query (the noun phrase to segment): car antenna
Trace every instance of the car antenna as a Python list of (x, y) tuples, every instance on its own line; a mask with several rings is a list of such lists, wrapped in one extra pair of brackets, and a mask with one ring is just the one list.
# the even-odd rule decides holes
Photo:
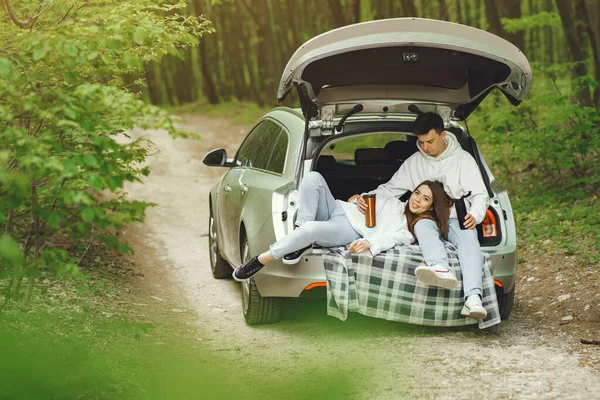
[(347, 118), (354, 114), (359, 112), (363, 110), (363, 108), (364, 108), (362, 104), (357, 104), (349, 111), (344, 115), (336, 127), (336, 132), (340, 132), (342, 131), (342, 127)]

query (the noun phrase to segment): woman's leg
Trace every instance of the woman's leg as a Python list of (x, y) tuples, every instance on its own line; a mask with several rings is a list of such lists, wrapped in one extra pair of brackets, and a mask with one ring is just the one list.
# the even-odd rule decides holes
[(428, 286), (435, 286), (447, 289), (454, 289), (458, 282), (455, 275), (449, 268), (448, 258), (445, 247), (440, 237), (439, 229), (437, 225), (433, 220), (427, 219), (420, 219), (415, 225), (414, 230), (426, 264), (426, 266), (419, 266), (415, 269), (415, 273), (417, 280)]
[(321, 174), (315, 171), (310, 171), (303, 179), (299, 188), (299, 207), (295, 225), (302, 225), (309, 221), (325, 221), (337, 215), (344, 212), (335, 200), (325, 180)]
[(432, 219), (422, 218), (415, 224), (414, 231), (419, 245), (425, 261), (426, 265), (430, 266), (441, 265), (447, 267), (449, 266), (448, 256), (447, 255), (446, 250), (440, 236), (440, 232), (436, 223)]
[(329, 247), (345, 245), (361, 237), (353, 228), (345, 213), (341, 215), (337, 215), (326, 221), (309, 221), (302, 224), (301, 228), (295, 230), (274, 244), (270, 246), (270, 255), (275, 259), (279, 259), (285, 255), (306, 247), (315, 243), (325, 247)]

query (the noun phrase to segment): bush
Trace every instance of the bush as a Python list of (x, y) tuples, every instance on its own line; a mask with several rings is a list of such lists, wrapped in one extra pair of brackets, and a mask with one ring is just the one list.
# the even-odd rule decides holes
[[(142, 220), (148, 203), (126, 200), (122, 189), (125, 182), (139, 181), (150, 172), (143, 164), (151, 145), (141, 139), (128, 143), (117, 139), (133, 126), (163, 128), (173, 135), (179, 134), (167, 112), (140, 101), (140, 94), (131, 92), (129, 88), (143, 83), (138, 77), (144, 70), (144, 65), (167, 54), (179, 54), (183, 48), (197, 44), (198, 38), (212, 29), (207, 21), (180, 13), (185, 6), (147, 0), (100, 0), (71, 2), (70, 9), (60, 2), (44, 2), (40, 13), (40, 1), (28, 0), (19, 2), (18, 10), (11, 9), (11, 2), (6, 2), (6, 10), (12, 18), (0, 19), (0, 129), (3, 145), (0, 151), (0, 228), (5, 234), (0, 240), (0, 278), (20, 279), (24, 276), (30, 277), (29, 296), (37, 272), (41, 269), (60, 275), (79, 275), (78, 262), (93, 241), (101, 240), (121, 250), (128, 250), (114, 235), (105, 234), (107, 228), (119, 229), (124, 223)], [(32, 15), (23, 21), (15, 15)]]

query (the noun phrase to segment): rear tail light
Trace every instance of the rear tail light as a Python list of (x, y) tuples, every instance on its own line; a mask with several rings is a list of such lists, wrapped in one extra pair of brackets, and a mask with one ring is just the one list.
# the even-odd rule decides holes
[(482, 236), (485, 238), (498, 238), (498, 228), (495, 217), (492, 211), (488, 209), (485, 217), (482, 223)]

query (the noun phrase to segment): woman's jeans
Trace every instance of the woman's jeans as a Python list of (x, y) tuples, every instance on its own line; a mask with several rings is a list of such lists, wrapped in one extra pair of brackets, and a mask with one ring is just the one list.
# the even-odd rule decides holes
[(285, 255), (309, 246), (315, 244), (325, 247), (334, 247), (348, 244), (361, 237), (353, 228), (340, 203), (335, 200), (324, 178), (317, 171), (311, 171), (304, 178), (300, 185), (299, 192), (299, 207), (296, 222), (297, 228), (280, 240), (270, 246), (271, 255), (276, 259), (280, 259)]
[[(470, 295), (477, 294), (482, 295), (483, 257), (478, 238), (476, 229), (465, 230), (461, 230), (457, 219), (449, 219), (449, 241), (456, 246), (463, 279), (463, 287), (465, 298)], [(440, 232), (438, 226), (433, 220), (427, 219), (421, 219), (416, 224), (414, 230), (426, 264), (430, 266), (438, 265), (449, 266), (448, 257), (444, 245), (440, 238)]]

